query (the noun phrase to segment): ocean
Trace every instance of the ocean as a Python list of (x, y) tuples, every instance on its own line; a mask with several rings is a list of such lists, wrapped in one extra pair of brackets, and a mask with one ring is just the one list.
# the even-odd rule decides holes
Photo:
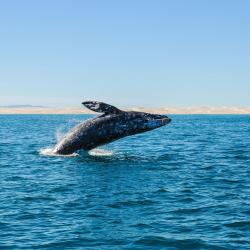
[(125, 138), (85, 154), (76, 154), (69, 157), (52, 156), (49, 151), (68, 129), (91, 116), (87, 115), (0, 115), (0, 249), (89, 249), (93, 250), (134, 249), (201, 250), (250, 249), (250, 115), (170, 115), (172, 122), (167, 126), (142, 134)]

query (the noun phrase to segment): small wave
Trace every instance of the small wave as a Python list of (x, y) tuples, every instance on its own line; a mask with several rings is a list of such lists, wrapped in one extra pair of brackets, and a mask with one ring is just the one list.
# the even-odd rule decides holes
[(88, 153), (89, 155), (94, 156), (112, 156), (113, 154), (113, 152), (109, 150), (101, 149), (95, 148), (97, 149), (90, 150)]
[(152, 205), (156, 203), (155, 201), (147, 199), (144, 199), (140, 200), (134, 200), (120, 201), (112, 203), (107, 205), (108, 206), (112, 208), (130, 207), (133, 206), (141, 206)]
[[(198, 239), (182, 239), (166, 238), (162, 236), (145, 236), (136, 241), (135, 240), (135, 245), (139, 245), (147, 247), (152, 247), (150, 248), (157, 247), (163, 249), (161, 248), (167, 249), (165, 248), (192, 249), (208, 249), (209, 246), (203, 241)], [(211, 248), (214, 249), (216, 248)]]
[(233, 228), (236, 227), (240, 228), (244, 227), (248, 227), (250, 225), (250, 221), (236, 221), (234, 222), (225, 224), (225, 226)]
[(69, 155), (65, 155), (57, 154), (54, 152), (54, 148), (42, 148), (44, 149), (40, 149), (39, 152), (40, 155), (51, 156), (55, 156), (59, 157), (57, 156), (64, 157), (72, 157), (79, 156), (79, 154), (75, 153), (73, 153)]

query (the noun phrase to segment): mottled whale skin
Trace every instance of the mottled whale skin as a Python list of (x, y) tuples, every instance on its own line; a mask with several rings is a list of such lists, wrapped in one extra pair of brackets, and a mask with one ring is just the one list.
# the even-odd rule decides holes
[(55, 146), (54, 151), (55, 154), (68, 155), (73, 153), (80, 149), (88, 151), (102, 145), (106, 144), (124, 137), (152, 130), (168, 124), (171, 120), (171, 119), (164, 115), (160, 115), (141, 112), (129, 111), (127, 112), (105, 103), (94, 101), (88, 101), (81, 104), (93, 111), (103, 113), (102, 115), (85, 121), (74, 128)]

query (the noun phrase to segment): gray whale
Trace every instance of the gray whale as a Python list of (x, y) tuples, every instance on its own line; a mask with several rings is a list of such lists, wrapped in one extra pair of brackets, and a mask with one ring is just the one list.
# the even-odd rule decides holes
[(171, 119), (164, 115), (160, 115), (141, 112), (129, 111), (127, 112), (105, 103), (94, 101), (87, 101), (82, 103), (86, 107), (93, 111), (101, 113), (103, 114), (99, 116), (85, 121), (74, 128), (67, 134), (64, 137), (55, 147), (53, 151), (55, 154), (68, 155), (73, 153), (78, 150), (82, 149), (88, 151), (102, 145), (106, 144), (124, 137), (152, 130), (163, 126), (169, 123)]

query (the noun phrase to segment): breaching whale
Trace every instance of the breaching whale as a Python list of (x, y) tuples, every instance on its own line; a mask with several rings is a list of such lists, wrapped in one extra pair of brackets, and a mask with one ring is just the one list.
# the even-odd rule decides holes
[(71, 154), (80, 149), (88, 151), (102, 145), (106, 144), (124, 137), (152, 130), (168, 124), (171, 120), (171, 119), (164, 115), (153, 114), (142, 112), (128, 111), (123, 111), (106, 103), (94, 101), (88, 101), (81, 103), (90, 110), (97, 112), (102, 113), (100, 116), (87, 120), (73, 128), (69, 133), (65, 135), (61, 141), (56, 145), (53, 151), (56, 154), (67, 155)]

